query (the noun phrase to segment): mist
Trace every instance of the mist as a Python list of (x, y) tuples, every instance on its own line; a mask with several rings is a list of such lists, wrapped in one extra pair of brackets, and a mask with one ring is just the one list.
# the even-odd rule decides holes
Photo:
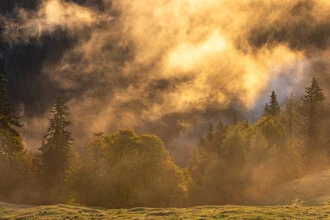
[(72, 112), (72, 130), (78, 149), (85, 137), (96, 132), (111, 132), (121, 128), (132, 128), (138, 133), (154, 133), (162, 138), (178, 159), (192, 153), (198, 139), (210, 122), (216, 122), (221, 119), (231, 123), (233, 117), (229, 110), (237, 109), (240, 118), (254, 121), (262, 114), (259, 110), (272, 90), (277, 91), (281, 102), (293, 92), (298, 95), (303, 94), (301, 90), (315, 75), (327, 93), (329, 80), (328, 73), (328, 40), (330, 32), (329, 14), (330, 6), (327, 0), (295, 1), (282, 1), (176, 0), (145, 1), (137, 0), (125, 1), (119, 0), (87, 1), (42, 0), (25, 3), (18, 1), (11, 3), (1, 3), (2, 12), (0, 17), (1, 51), (0, 61), (1, 71), (7, 76), (14, 99), (21, 104), (24, 126), (21, 131), (27, 148), (36, 151), (47, 126), (48, 110), (57, 93), (63, 95)]

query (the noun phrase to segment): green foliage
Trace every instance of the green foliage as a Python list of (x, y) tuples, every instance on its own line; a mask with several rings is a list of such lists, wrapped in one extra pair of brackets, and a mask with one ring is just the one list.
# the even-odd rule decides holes
[(272, 91), (270, 98), (269, 103), (266, 103), (263, 114), (263, 116), (277, 116), (280, 112), (280, 107), (275, 91)]
[(248, 146), (248, 138), (250, 134), (250, 125), (246, 122), (244, 121), (239, 123), (235, 126), (230, 127), (224, 140), (219, 150), (222, 157), (226, 162), (231, 163), (228, 165), (232, 165), (236, 166), (238, 162), (239, 163), (245, 162), (244, 161), (244, 152), (246, 149), (242, 146)]
[(159, 207), (213, 204), (249, 204), (263, 200), (269, 189), (300, 177), (305, 173), (326, 168), (328, 160), (324, 118), (324, 95), (316, 80), (312, 80), (311, 86), (306, 88), (306, 93), (301, 102), (294, 99), (293, 94), (286, 102), (282, 112), (275, 92), (273, 91), (260, 119), (251, 125), (248, 121), (237, 122), (237, 111), (234, 112), (234, 123), (227, 125), (220, 120), (215, 128), (211, 122), (208, 130), (200, 140), (188, 169), (181, 169), (175, 164), (161, 139), (154, 135), (138, 135), (130, 130), (123, 130), (107, 135), (98, 132), (88, 141), (83, 152), (79, 155), (72, 150), (71, 133), (67, 130), (71, 124), (69, 109), (61, 99), (57, 98), (51, 109), (51, 116), (49, 120), (49, 127), (43, 140), (39, 153), (29, 154), (24, 150), (21, 137), (17, 129), (20, 125), (18, 112), (5, 88), (5, 79), (0, 77), (0, 200), (19, 202), (24, 201), (47, 203), (75, 203), (113, 208), (132, 207), (138, 206)]
[(24, 150), (20, 134), (19, 133), (16, 128), (18, 128), (22, 126), (19, 121), (20, 117), (18, 108), (13, 102), (12, 98), (10, 97), (6, 88), (7, 81), (1, 73), (0, 76), (0, 141), (1, 139), (0, 148), (0, 159), (9, 159), (16, 154), (21, 152)]
[(299, 111), (299, 105), (300, 103), (296, 100), (294, 98), (293, 94), (291, 93), (290, 97), (285, 103), (285, 108), (281, 115), (281, 118), (282, 122), (286, 129), (286, 134), (287, 132), (290, 138), (299, 136), (301, 139), (301, 128), (303, 124), (302, 123), (302, 117)]
[(206, 137), (204, 138), (203, 136), (200, 140), (199, 145), (199, 151), (213, 152), (214, 153), (219, 149), (220, 143), (221, 145), (224, 139), (225, 139), (228, 128), (228, 125), (226, 125), (220, 120), (217, 126), (215, 132), (213, 129), (213, 123), (210, 123), (209, 130), (209, 131)]
[(242, 198), (242, 193), (245, 189), (243, 177), (245, 175), (243, 167), (245, 162), (245, 149), (241, 147), (246, 145), (250, 131), (250, 126), (246, 121), (240, 122), (230, 127), (229, 128), (220, 121), (217, 128), (212, 144), (216, 151), (209, 151), (210, 147), (201, 145), (197, 148), (195, 159), (190, 167), (191, 175), (193, 179), (189, 192), (190, 198), (190, 204), (194, 205), (209, 204), (224, 204), (230, 202), (242, 202), (244, 195)]
[[(324, 111), (324, 107), (323, 103), (325, 99), (324, 94), (316, 79), (313, 78), (310, 86), (305, 88), (305, 94), (302, 100), (301, 113), (303, 117), (304, 124), (303, 125), (306, 140), (307, 169), (311, 172), (317, 170), (324, 169), (327, 165), (325, 139), (324, 135), (325, 133), (323, 121), (325, 116)], [(320, 160), (324, 161), (322, 166)]]
[(31, 159), (29, 154), (25, 151), (20, 134), (18, 130), (21, 126), (20, 120), (19, 109), (14, 103), (7, 90), (7, 81), (4, 76), (0, 73), (0, 172), (0, 200), (5, 201), (21, 202), (31, 198), (28, 190), (31, 182), (31, 172), (30, 165)]
[(262, 116), (268, 116), (269, 114), (269, 107), (268, 103), (266, 103), (264, 108)]
[(238, 121), (237, 116), (237, 112), (235, 109), (233, 112), (233, 125), (236, 125)]
[(311, 86), (305, 88), (305, 94), (303, 98), (302, 99), (302, 115), (304, 116), (306, 124), (305, 125), (307, 129), (306, 128), (307, 135), (309, 139), (310, 144), (313, 145), (314, 143), (320, 135), (322, 123), (322, 119), (324, 115), (324, 111), (323, 102), (325, 98), (324, 94), (317, 81), (314, 77), (312, 80)]
[(120, 130), (120, 131), (106, 136), (99, 134), (95, 135), (93, 139), (88, 144), (85, 157), (83, 159), (84, 163), (80, 163), (71, 171), (69, 180), (71, 183), (74, 194), (73, 197), (80, 203), (110, 207), (158, 206), (181, 206), (186, 195), (187, 177), (173, 162), (162, 141), (157, 137), (153, 135), (137, 135), (130, 130)]
[(40, 148), (42, 163), (42, 170), (43, 176), (48, 184), (53, 185), (55, 181), (59, 179), (63, 179), (65, 171), (69, 167), (70, 159), (72, 155), (72, 150), (71, 148), (72, 144), (71, 133), (67, 130), (71, 123), (67, 118), (69, 117), (70, 113), (68, 108), (60, 97), (57, 97), (55, 102), (51, 109), (51, 118), (49, 118), (49, 127), (43, 140)]
[(213, 143), (212, 142), (214, 138), (213, 123), (210, 123), (209, 130), (209, 134), (208, 132), (207, 138), (209, 143)]
[(0, 179), (0, 201), (9, 201), (18, 203), (27, 201), (33, 199), (33, 193), (28, 191), (31, 190), (32, 175), (30, 167), (30, 163), (31, 161), (29, 155), (24, 151), (12, 155), (10, 160), (0, 160), (0, 168), (1, 172)]
[(196, 151), (194, 160), (190, 166), (190, 170), (193, 181), (189, 190), (190, 200), (190, 204), (194, 205), (213, 204), (222, 204), (233, 203), (244, 204), (255, 201), (260, 201), (267, 190), (274, 186), (297, 178), (301, 175), (302, 163), (302, 158), (299, 147), (299, 140), (292, 138), (285, 134), (285, 120), (269, 115), (262, 118), (252, 126), (247, 121), (243, 121), (229, 127), (225, 126), (222, 122), (218, 125), (219, 130), (215, 132), (214, 138), (212, 142), (213, 146), (216, 146), (216, 151), (209, 151), (208, 143), (202, 140)]
[(256, 124), (256, 126), (260, 128), (263, 134), (267, 140), (269, 146), (277, 145), (279, 148), (283, 142), (284, 136), (284, 130), (283, 126), (279, 120), (278, 118), (272, 117), (262, 117)]

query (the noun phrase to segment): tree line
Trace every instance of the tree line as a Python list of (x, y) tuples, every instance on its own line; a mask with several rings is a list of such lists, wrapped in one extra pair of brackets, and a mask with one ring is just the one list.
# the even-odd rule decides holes
[(73, 140), (70, 131), (70, 109), (61, 98), (57, 97), (50, 111), (49, 126), (45, 133), (38, 152), (30, 152), (25, 149), (19, 130), (21, 126), (19, 110), (7, 92), (5, 76), (0, 76), (0, 201), (18, 203), (41, 204), (67, 203), (114, 208), (145, 206), (153, 207), (184, 206), (212, 204), (243, 204), (260, 203), (271, 188), (309, 173), (327, 169), (330, 156), (326, 113), (325, 96), (316, 79), (312, 79), (311, 85), (305, 88), (305, 96), (296, 99), (292, 93), (281, 107), (274, 90), (265, 106), (262, 115), (257, 122), (238, 121), (236, 111), (233, 114), (233, 124), (226, 124), (221, 121), (215, 126), (211, 123), (208, 131), (200, 140), (189, 166), (182, 169), (175, 164), (161, 139), (154, 135), (149, 134), (139, 135), (130, 130), (121, 130), (111, 134), (97, 133), (87, 140), (82, 152), (77, 153), (73, 147)]

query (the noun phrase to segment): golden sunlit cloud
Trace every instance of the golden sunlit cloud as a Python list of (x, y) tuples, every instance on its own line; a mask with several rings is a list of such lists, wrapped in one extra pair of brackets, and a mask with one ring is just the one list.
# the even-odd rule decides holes
[(46, 25), (55, 26), (59, 25), (63, 25), (68, 28), (77, 28), (83, 25), (90, 25), (95, 22), (97, 18), (96, 14), (85, 8), (71, 3), (64, 2), (60, 0), (49, 0), (41, 6), (42, 10), (39, 11), (38, 18), (46, 18), (41, 21), (44, 21)]
[(176, 48), (171, 52), (170, 52), (167, 64), (168, 68), (178, 68), (184, 71), (189, 71), (194, 70), (199, 67), (204, 63), (206, 59), (211, 60), (215, 57), (219, 56), (219, 53), (223, 52), (228, 46), (225, 39), (220, 35), (218, 31), (216, 31), (210, 35), (206, 41), (201, 43), (197, 45), (193, 45), (185, 43), (182, 44)]
[(14, 21), (10, 21), (5, 20), (6, 28), (4, 34), (4, 39), (12, 41), (24, 41), (30, 38), (39, 37), (46, 33), (51, 33), (60, 28), (64, 29), (72, 33), (80, 30), (85, 27), (89, 27), (99, 21), (107, 21), (111, 20), (111, 17), (98, 14), (91, 10), (73, 3), (60, 0), (44, 0), (41, 4), (37, 12), (20, 9), (18, 11), (18, 19)]
[(7, 32), (15, 35), (13, 29), (19, 26), (27, 37), (51, 33), (59, 27), (77, 35), (74, 47), (65, 51), (59, 62), (53, 65), (44, 65), (43, 71), (60, 89), (82, 91), (81, 97), (70, 102), (74, 111), (73, 117), (76, 122), (86, 117), (86, 125), (82, 126), (88, 133), (106, 129), (111, 125), (115, 126), (122, 124), (133, 127), (146, 121), (156, 121), (169, 114), (180, 112), (188, 112), (197, 109), (201, 111), (211, 104), (220, 109), (226, 109), (235, 101), (243, 111), (253, 109), (268, 89), (275, 89), (272, 80), (283, 76), (300, 79), (308, 73), (298, 66), (287, 71), (273, 71), (274, 67), (285, 69), (292, 64), (303, 66), (308, 57), (308, 51), (315, 45), (300, 46), (299, 43), (308, 44), (304, 27), (314, 28), (329, 18), (330, 4), (325, 0), (319, 1), (215, 0), (159, 0), (155, 1), (141, 0), (103, 0), (104, 8), (99, 11), (62, 0), (46, 0), (40, 6), (39, 11), (33, 13), (23, 10), (19, 13), (20, 24), (16, 26), (9, 22)]

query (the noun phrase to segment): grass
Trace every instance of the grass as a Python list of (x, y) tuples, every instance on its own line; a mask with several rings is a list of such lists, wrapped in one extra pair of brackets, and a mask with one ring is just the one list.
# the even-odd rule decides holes
[(143, 219), (197, 219), (201, 220), (214, 219), (330, 219), (330, 205), (327, 204), (311, 206), (307, 206), (297, 204), (282, 206), (201, 206), (189, 208), (149, 208), (139, 207), (131, 209), (113, 209), (91, 208), (80, 206), (61, 205), (43, 206), (27, 206), (15, 205), (4, 203), (0, 203), (0, 219), (24, 219), (28, 220), (41, 219), (130, 219), (134, 220)]
[(31, 220), (38, 219), (120, 219), (129, 219), (133, 220), (146, 219), (170, 219), (174, 220), (179, 219), (194, 219), (198, 220), (217, 219), (330, 219), (330, 186), (330, 170), (306, 176), (298, 180), (293, 181), (280, 186), (265, 196), (269, 201), (264, 204), (276, 204), (273, 206), (234, 206), (230, 205), (222, 206), (200, 206), (188, 208), (152, 208), (138, 207), (130, 209), (111, 209), (95, 208), (80, 206), (63, 205), (41, 206), (32, 206), (9, 204), (0, 202), (0, 220), (5, 219)]

